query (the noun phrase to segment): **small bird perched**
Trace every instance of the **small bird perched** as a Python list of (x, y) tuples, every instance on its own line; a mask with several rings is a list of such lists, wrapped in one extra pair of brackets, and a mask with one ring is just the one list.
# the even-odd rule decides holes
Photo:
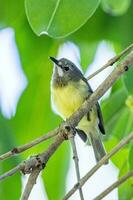
[[(83, 103), (89, 95), (93, 93), (93, 92), (87, 80), (83, 75), (81, 71), (69, 60), (64, 58), (58, 60), (52, 57), (49, 58), (55, 63), (51, 82), (51, 96), (52, 104), (55, 110), (64, 120), (70, 117)], [(105, 132), (103, 124), (103, 120), (101, 110), (99, 104), (97, 103), (81, 120), (78, 125), (77, 129), (76, 129), (78, 134), (85, 143), (88, 139), (91, 144), (93, 148), (96, 160), (98, 162), (106, 153), (100, 137), (100, 133), (105, 134)]]

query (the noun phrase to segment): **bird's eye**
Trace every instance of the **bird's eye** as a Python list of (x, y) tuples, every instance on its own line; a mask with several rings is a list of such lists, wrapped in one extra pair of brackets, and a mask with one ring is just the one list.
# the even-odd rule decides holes
[(64, 66), (65, 71), (68, 71), (69, 69), (70, 68), (66, 66), (65, 68)]

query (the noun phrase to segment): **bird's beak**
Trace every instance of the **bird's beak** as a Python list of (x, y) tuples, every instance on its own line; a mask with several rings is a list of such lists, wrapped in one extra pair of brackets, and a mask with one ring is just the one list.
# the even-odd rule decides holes
[(54, 63), (59, 66), (60, 65), (58, 65), (59, 61), (53, 57), (49, 57)]

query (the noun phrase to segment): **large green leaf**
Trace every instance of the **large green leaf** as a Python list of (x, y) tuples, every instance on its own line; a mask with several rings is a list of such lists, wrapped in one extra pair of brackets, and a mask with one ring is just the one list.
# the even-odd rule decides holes
[[(111, 95), (106, 99), (102, 102), (102, 107), (103, 115), (105, 123), (105, 127), (107, 136), (106, 137), (107, 141), (105, 141), (105, 145), (108, 152), (109, 151), (125, 136), (130, 133), (133, 129), (133, 113), (126, 104), (126, 103), (128, 96), (126, 91), (121, 82), (121, 80), (112, 90)], [(128, 147), (131, 145), (129, 143), (127, 147), (123, 149), (114, 156), (111, 159), (116, 166), (117, 166), (120, 170), (122, 166), (127, 159), (129, 151)]]
[(110, 14), (115, 15), (121, 15), (125, 13), (128, 9), (130, 5), (131, 1), (132, 0), (116, 0), (118, 1), (114, 0), (102, 0), (102, 4), (104, 11), (105, 11)]
[(123, 112), (124, 106), (125, 108), (125, 103), (127, 96), (126, 90), (122, 87), (121, 89), (117, 90), (113, 93), (111, 93), (111, 95), (106, 99), (102, 102), (102, 108), (103, 116), (105, 124), (105, 125), (107, 136), (111, 136), (112, 135), (112, 131), (117, 124), (117, 120), (118, 121), (120, 117)]
[[(128, 148), (122, 148), (119, 152), (112, 157), (111, 160), (115, 165), (117, 168), (121, 169), (123, 165), (124, 164), (126, 159), (128, 156), (129, 151)], [(117, 145), (119, 141), (116, 137), (113, 137), (107, 141), (104, 142), (106, 150), (108, 151), (106, 152), (109, 152)]]
[(51, 1), (43, 0), (38, 0), (40, 1), (32, 0), (26, 0), (26, 11), (29, 22), (34, 32), (38, 35), (40, 35), (44, 33), (49, 35), (55, 38), (60, 37), (64, 37), (69, 34), (73, 32), (82, 26), (89, 18), (94, 12), (98, 6), (99, 0), (83, 0), (79, 1), (73, 0), (69, 1), (65, 0), (64, 1), (58, 0)]
[(127, 101), (128, 97), (125, 88), (122, 87), (122, 89), (120, 89), (111, 94), (109, 98), (103, 101), (102, 106), (103, 113), (105, 124), (106, 131), (107, 133), (107, 137), (114, 136), (120, 140), (121, 139), (133, 130), (133, 113), (129, 106), (127, 105)]
[(121, 139), (133, 130), (133, 115), (127, 107), (126, 107), (122, 109), (121, 113), (119, 113), (118, 120), (117, 118), (116, 122), (112, 128), (112, 134), (116, 136), (117, 138)]
[[(0, 183), (0, 199), (5, 200), (9, 199), (10, 197), (10, 200), (18, 200), (20, 196), (21, 192), (21, 179), (20, 174), (16, 174), (12, 176), (1, 182)], [(12, 130), (8, 124), (9, 123), (0, 116), (0, 154), (4, 153), (12, 148), (16, 146), (15, 138), (13, 134)], [(18, 164), (19, 160), (18, 158), (13, 158), (15, 159), (10, 159), (5, 161), (1, 161), (0, 164), (0, 175), (16, 166)], [(14, 188), (15, 185), (15, 191), (17, 192), (13, 192)]]
[[(133, 190), (132, 186), (133, 182), (133, 178), (128, 179), (125, 183), (124, 183), (121, 185), (120, 186), (118, 189), (119, 200), (131, 200), (133, 196)], [(129, 169), (126, 161), (120, 171), (119, 177), (123, 176), (124, 175), (128, 172)]]

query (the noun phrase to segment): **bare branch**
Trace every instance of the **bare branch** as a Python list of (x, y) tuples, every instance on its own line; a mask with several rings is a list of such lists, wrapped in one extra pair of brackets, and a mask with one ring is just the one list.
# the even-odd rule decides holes
[[(21, 165), (17, 167), (19, 168), (21, 166), (20, 170), (24, 173), (32, 173), (34, 170), (39, 168), (43, 169), (49, 159), (54, 153), (56, 150), (62, 143), (66, 138), (68, 135), (68, 133), (65, 128), (66, 126), (75, 127), (76, 127), (83, 116), (95, 105), (99, 98), (103, 96), (103, 95), (115, 82), (122, 74), (129, 69), (132, 63), (133, 65), (133, 52), (129, 54), (128, 54), (125, 60), (119, 64), (117, 68), (114, 69), (114, 70), (106, 79), (96, 90), (83, 104), (77, 111), (73, 113), (73, 114), (70, 118), (66, 120), (66, 122), (61, 125), (60, 129), (57, 129), (58, 134), (54, 142), (49, 146), (47, 150), (40, 154), (36, 156), (34, 156), (20, 164)], [(93, 175), (96, 170), (101, 166), (113, 155), (127, 143), (133, 138), (133, 134), (132, 134), (126, 138), (119, 143), (113, 150), (102, 159), (99, 162), (96, 166), (81, 179), (79, 183), (77, 183), (71, 191), (70, 191), (64, 199), (68, 199), (67, 196), (71, 196), (76, 190), (83, 186), (85, 182), (89, 179), (89, 177)], [(9, 176), (5, 176), (3, 179)], [(40, 143), (38, 142), (33, 145)], [(9, 173), (8, 171), (6, 174)]]
[(130, 52), (132, 49), (133, 51), (133, 44), (132, 44), (124, 50), (118, 55), (117, 55), (109, 60), (108, 62), (95, 72), (88, 77), (86, 78), (89, 80), (95, 76), (108, 67), (113, 65), (115, 63), (123, 56)]
[[(73, 133), (69, 133), (71, 134), (68, 134), (68, 139), (70, 140), (73, 152), (73, 158), (75, 165), (76, 172), (77, 178), (78, 183), (80, 180), (80, 176), (79, 163), (78, 164), (79, 161), (77, 151), (75, 142), (74, 138), (74, 134)], [(80, 186), (79, 191), (80, 199), (83, 200), (84, 200), (83, 192), (81, 187)]]
[(13, 148), (11, 151), (7, 152), (4, 154), (0, 156), (0, 161), (4, 160), (15, 155), (23, 152), (36, 145), (42, 142), (55, 136), (58, 134), (59, 128), (56, 128), (56, 129), (46, 134), (45, 134), (42, 136), (24, 145), (17, 147)]
[[(30, 175), (27, 183), (25, 187), (25, 189), (22, 195), (21, 200), (28, 200), (28, 198), (32, 190), (35, 183), (36, 183), (37, 177), (38, 177), (40, 172), (45, 166), (48, 160), (53, 154), (61, 144), (66, 138), (65, 132), (61, 132), (56, 138), (55, 142), (51, 144), (47, 150), (48, 151), (43, 152), (37, 159), (39, 163), (38, 162), (37, 168), (32, 169), (32, 171)], [(68, 131), (66, 128), (65, 131)], [(29, 169), (30, 169), (29, 165), (28, 168)], [(26, 169), (25, 173), (27, 171)]]
[(17, 166), (16, 167), (12, 169), (0, 176), (0, 181), (4, 180), (4, 179), (13, 175), (19, 171), (21, 170), (21, 166), (19, 165)]
[[(122, 74), (133, 64), (133, 52), (129, 53), (126, 58), (122, 63), (119, 64), (117, 68), (114, 69), (114, 70), (105, 80), (96, 90), (82, 105), (77, 111), (72, 114), (69, 119), (66, 120), (66, 123), (64, 123), (64, 126), (76, 127), (79, 122), (84, 115), (90, 110), (93, 105), (95, 105), (99, 98), (109, 89)], [(37, 165), (34, 164), (38, 163), (36, 158), (33, 158), (34, 162), (31, 162), (31, 159), (29, 162), (31, 166), (30, 168), (32, 169), (33, 168)], [(60, 132), (61, 130), (63, 126), (61, 127), (60, 128)]]
[(0, 181), (3, 180), (8, 177), (14, 174), (19, 171), (22, 171), (22, 173), (27, 174), (31, 173), (33, 171), (37, 168), (42, 169), (44, 168), (46, 164), (49, 159), (53, 154), (66, 138), (65, 137), (64, 135), (66, 134), (66, 129), (63, 133), (63, 131), (57, 135), (57, 136), (54, 142), (49, 146), (47, 150), (38, 155), (34, 156), (31, 156), (28, 160), (24, 161), (21, 163), (16, 167), (11, 170), (0, 176)]
[(83, 186), (92, 175), (108, 160), (122, 148), (133, 139), (133, 132), (130, 134), (122, 140), (121, 140), (119, 144), (118, 144), (107, 154), (89, 171), (86, 175), (81, 178), (79, 182), (75, 184), (71, 190), (67, 193), (63, 199), (64, 200), (66, 200), (70, 198), (70, 196), (72, 196), (75, 192), (78, 189)]
[[(76, 126), (80, 120), (88, 111), (98, 100), (99, 98), (103, 96), (103, 95), (113, 84), (119, 77), (121, 75), (127, 70), (127, 65), (129, 68), (129, 65), (133, 64), (133, 53), (130, 53), (127, 57), (125, 61), (118, 65), (117, 69), (114, 70), (107, 78), (97, 89), (85, 103), (75, 112), (74, 113), (67, 121), (68, 124), (72, 124), (72, 126)], [(53, 137), (58, 134), (59, 129), (58, 128), (50, 132), (46, 135), (41, 136), (41, 137), (34, 140), (29, 143), (26, 144), (19, 147), (17, 147), (6, 153), (0, 156), (0, 161), (8, 158), (12, 156), (27, 150), (28, 149), (52, 137)], [(133, 44), (132, 44), (128, 47), (117, 56), (116, 56), (108, 61), (103, 67), (106, 66), (114, 64), (114, 62), (118, 61), (120, 57), (124, 55), (132, 49), (133, 49)], [(95, 103), (92, 102), (95, 101)], [(90, 105), (89, 107), (87, 106)]]
[(92, 200), (101, 200), (102, 199), (107, 195), (113, 190), (118, 187), (127, 180), (133, 176), (133, 169), (131, 172), (130, 170), (127, 174), (123, 176), (118, 180), (110, 186), (99, 195)]
[(34, 172), (33, 170), (29, 176), (28, 181), (25, 187), (24, 191), (22, 195), (21, 200), (28, 200), (29, 197), (34, 185), (36, 184), (36, 181), (38, 177), (41, 170), (42, 169), (37, 169), (39, 168), (35, 169)]
[(95, 105), (97, 102), (105, 93), (116, 81), (120, 76), (132, 66), (133, 62), (133, 52), (131, 52), (131, 53), (127, 55), (126, 59), (117, 66), (103, 82), (90, 96), (82, 105), (81, 107), (70, 116), (66, 122), (71, 126), (72, 126), (76, 127), (83, 116), (86, 115), (93, 105)]

